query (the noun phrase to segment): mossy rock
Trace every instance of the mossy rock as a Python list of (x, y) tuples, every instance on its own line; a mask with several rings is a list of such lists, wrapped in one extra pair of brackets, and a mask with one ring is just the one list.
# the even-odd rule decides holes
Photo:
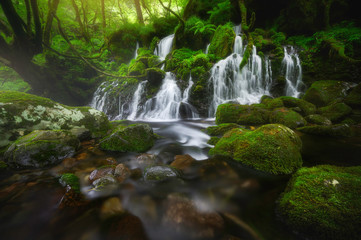
[(286, 108), (276, 108), (278, 109), (274, 109), (270, 114), (270, 118), (269, 116), (270, 123), (277, 123), (282, 124), (290, 128), (294, 129), (298, 127), (301, 127), (307, 124), (307, 122), (301, 115), (296, 112)]
[(352, 112), (352, 108), (347, 105), (344, 103), (336, 103), (318, 109), (318, 111), (322, 116), (326, 117), (332, 121), (333, 122), (338, 122), (348, 115)]
[(147, 66), (140, 60), (136, 60), (129, 68), (128, 73), (129, 76), (140, 76), (145, 75)]
[(236, 35), (235, 34), (232, 27), (228, 24), (222, 26), (218, 26), (211, 41), (209, 48), (209, 54), (214, 54), (215, 56), (223, 59), (228, 56), (233, 52), (234, 43)]
[(302, 99), (300, 99), (288, 96), (283, 96), (279, 98), (283, 103), (285, 107), (290, 108), (295, 108), (297, 107), (301, 109), (301, 113), (304, 117), (305, 116), (312, 114), (316, 112), (316, 106), (313, 104)]
[(148, 68), (150, 69), (146, 69), (147, 75), (147, 79), (150, 84), (150, 85), (158, 87), (162, 84), (162, 82), (165, 77), (166, 73), (162, 70), (158, 68)]
[(220, 139), (220, 137), (216, 137), (214, 136), (210, 138), (207, 143), (211, 145), (216, 145), (217, 143)]
[(231, 130), (224, 135), (209, 153), (211, 156), (218, 155), (230, 157), (239, 162), (262, 171), (274, 174), (290, 174), (302, 166), (302, 160), (300, 152), (302, 145), (300, 138), (290, 129), (288, 127), (278, 124), (267, 124), (253, 131), (242, 129), (240, 128)]
[(261, 103), (265, 105), (267, 108), (271, 109), (284, 107), (283, 101), (279, 98), (274, 98), (276, 99), (270, 98), (263, 98), (262, 100), (261, 98)]
[(58, 130), (62, 129), (66, 130), (70, 130), (74, 128), (83, 128), (88, 129), (92, 134), (94, 138), (105, 134), (110, 128), (109, 122), (107, 116), (103, 113), (89, 107), (71, 107), (60, 104), (48, 99), (29, 94), (12, 91), (0, 91), (0, 147), (4, 147), (14, 141), (18, 138), (35, 130)]
[(354, 88), (350, 92), (345, 99), (345, 103), (353, 107), (361, 108), (361, 84), (359, 84)]
[(321, 165), (310, 168), (301, 168), (295, 173), (289, 182), (284, 193), (279, 198), (277, 211), (284, 222), (306, 239), (359, 239), (361, 232), (361, 197), (361, 167), (339, 167), (327, 165)]
[(80, 193), (80, 181), (78, 177), (74, 174), (70, 173), (64, 173), (66, 174), (62, 174), (59, 180), (60, 184), (65, 187), (69, 186), (69, 187), (75, 191), (75, 192)]
[(180, 176), (180, 175), (176, 168), (171, 167), (167, 166), (154, 166), (146, 169), (144, 175), (144, 180), (149, 181), (164, 181), (172, 178), (176, 178)]
[(268, 123), (268, 119), (269, 111), (261, 107), (255, 105), (253, 106), (230, 103), (225, 103), (227, 104), (222, 104), (217, 107), (216, 118), (216, 124), (227, 123), (236, 123), (242, 125), (260, 125)]
[(128, 126), (119, 126), (109, 135), (104, 138), (100, 141), (100, 148), (104, 150), (126, 152), (144, 152), (150, 149), (154, 144), (155, 139), (152, 128), (147, 124), (132, 124)]
[(309, 134), (316, 135), (324, 136), (339, 137), (347, 137), (352, 136), (352, 130), (348, 124), (335, 124), (337, 125), (324, 126), (320, 125), (314, 126), (307, 126), (299, 128), (297, 128), (298, 131)]
[(74, 155), (80, 143), (78, 139), (68, 131), (62, 130), (36, 130), (25, 136), (20, 138), (11, 145), (4, 154), (4, 158), (10, 166), (21, 168), (39, 168), (51, 166), (60, 163), (64, 159)]
[(226, 123), (222, 124), (215, 126), (208, 127), (206, 130), (206, 133), (211, 136), (222, 136), (228, 131), (234, 128), (240, 128), (241, 126), (237, 124), (233, 123)]
[(316, 105), (317, 107), (321, 107), (325, 106), (329, 104), (337, 99), (344, 99), (346, 96), (347, 91), (350, 89), (350, 83), (341, 81), (326, 80), (324, 81), (317, 81), (313, 83), (309, 89), (308, 89), (303, 97), (303, 100), (305, 100)]
[(309, 123), (319, 125), (323, 125), (328, 126), (332, 124), (332, 123), (328, 118), (318, 114), (313, 114), (308, 116), (304, 119)]

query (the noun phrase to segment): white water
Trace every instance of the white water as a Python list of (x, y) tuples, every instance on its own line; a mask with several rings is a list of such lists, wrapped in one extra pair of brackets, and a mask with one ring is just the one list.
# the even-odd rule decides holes
[(211, 43), (207, 44), (206, 49), (204, 53), (207, 54), (208, 54), (210, 45), (210, 44)]
[(174, 34), (172, 34), (162, 39), (157, 46), (154, 52), (154, 55), (160, 56), (158, 57), (163, 61), (170, 52), (172, 48), (173, 38), (174, 40)]
[(136, 47), (134, 57), (135, 60), (138, 56), (138, 52), (137, 52), (139, 48), (139, 43), (137, 40)]
[(286, 85), (285, 95), (288, 96), (296, 97), (296, 98), (300, 96), (302, 85), (303, 87), (302, 76), (302, 69), (298, 55), (294, 48), (292, 46), (288, 47), (284, 47), (284, 58), (282, 62), (282, 67), (285, 73)]
[[(211, 70), (211, 76), (208, 82), (212, 90), (213, 87), (213, 98), (210, 104), (209, 111), (209, 117), (214, 117), (218, 105), (228, 102), (237, 102), (241, 104), (248, 104), (257, 103), (263, 95), (270, 95), (269, 91), (270, 89), (272, 78), (272, 73), (270, 70), (270, 64), (269, 60), (266, 60), (263, 67), (262, 59), (257, 54), (256, 46), (253, 47), (253, 51), (246, 66), (240, 71), (239, 66), (242, 60), (245, 48), (243, 45), (242, 40), (240, 36), (236, 36), (233, 54), (215, 64)], [(240, 26), (236, 28), (237, 33), (240, 32)]]
[(145, 80), (140, 83), (139, 84), (136, 91), (135, 91), (130, 108), (130, 113), (128, 117), (126, 118), (129, 120), (135, 120), (137, 115), (140, 103), (141, 98), (144, 93), (145, 88), (146, 84), (149, 81)]

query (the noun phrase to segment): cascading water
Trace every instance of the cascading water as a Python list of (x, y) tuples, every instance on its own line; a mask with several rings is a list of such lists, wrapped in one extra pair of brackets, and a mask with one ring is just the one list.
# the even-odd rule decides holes
[(136, 91), (135, 91), (130, 108), (130, 113), (128, 117), (126, 118), (129, 120), (135, 120), (138, 112), (141, 98), (145, 91), (145, 87), (147, 82), (149, 81), (145, 80), (140, 83), (139, 84)]
[(302, 77), (302, 69), (301, 65), (300, 60), (296, 51), (292, 46), (288, 46), (290, 47), (284, 47), (284, 58), (282, 62), (282, 67), (285, 75), (286, 83), (286, 87), (285, 94), (286, 96), (299, 97), (300, 94), (303, 86)]
[(134, 57), (135, 60), (138, 56), (139, 43), (137, 40), (136, 47)]
[[(240, 36), (236, 36), (234, 47), (234, 53), (215, 64), (211, 70), (211, 76), (209, 80), (210, 88), (213, 89), (213, 98), (210, 104), (209, 111), (209, 117), (214, 117), (218, 105), (227, 102), (237, 102), (243, 104), (249, 104), (258, 102), (263, 95), (269, 95), (272, 78), (272, 73), (270, 70), (270, 60), (266, 58), (264, 65), (263, 65), (261, 57), (257, 56), (257, 51), (255, 46), (253, 46), (253, 52), (249, 59), (248, 64), (245, 65), (241, 71), (240, 71), (239, 67), (243, 57), (245, 47), (243, 47), (242, 39)], [(240, 27), (236, 27), (237, 33), (240, 33)]]
[(163, 61), (170, 52), (172, 48), (173, 38), (174, 40), (174, 34), (172, 34), (162, 39), (157, 46), (154, 52), (154, 55), (160, 56), (158, 57)]

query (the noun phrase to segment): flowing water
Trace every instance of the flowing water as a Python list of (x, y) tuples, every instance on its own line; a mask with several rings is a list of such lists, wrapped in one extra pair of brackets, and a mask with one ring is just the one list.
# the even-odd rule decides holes
[(171, 51), (174, 37), (174, 34), (172, 34), (162, 39), (157, 46), (154, 52), (154, 55), (159, 56), (159, 57), (161, 60), (165, 60), (166, 57), (170, 52)]
[(286, 86), (285, 95), (288, 96), (296, 97), (296, 98), (300, 96), (302, 88), (304, 87), (304, 85), (302, 81), (302, 69), (300, 60), (298, 55), (296, 51), (293, 46), (287, 46), (289, 47), (284, 47), (284, 58), (282, 62), (282, 66), (285, 76), (286, 82)]

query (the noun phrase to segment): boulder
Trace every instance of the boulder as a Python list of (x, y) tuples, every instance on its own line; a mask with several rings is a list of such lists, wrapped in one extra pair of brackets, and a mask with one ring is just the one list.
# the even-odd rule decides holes
[(226, 58), (229, 55), (233, 52), (234, 43), (236, 35), (232, 28), (233, 27), (228, 24), (222, 26), (218, 26), (214, 34), (209, 47), (209, 54), (213, 54), (222, 59)]
[(46, 167), (60, 163), (63, 160), (74, 155), (80, 143), (78, 139), (68, 131), (62, 130), (36, 130), (25, 136), (20, 138), (11, 145), (6, 151), (4, 155), (4, 158), (10, 166), (22, 168), (39, 168)]
[(301, 127), (307, 124), (306, 120), (298, 113), (289, 109), (285, 108), (275, 108), (271, 113), (269, 119), (270, 119), (270, 123), (277, 123), (282, 124), (292, 129), (294, 129), (298, 127)]
[(128, 126), (119, 126), (109, 135), (103, 138), (100, 142), (100, 148), (104, 150), (116, 151), (125, 152), (129, 151), (132, 152), (144, 152), (150, 149), (154, 144), (155, 139), (152, 128), (147, 124), (133, 124)]
[(312, 114), (308, 116), (304, 119), (309, 123), (319, 125), (323, 125), (328, 126), (332, 124), (332, 123), (327, 117), (317, 114)]
[(146, 169), (144, 175), (144, 179), (147, 181), (163, 181), (165, 180), (179, 177), (179, 175), (178, 171), (174, 168), (167, 166), (153, 166), (155, 167), (150, 167)]
[(0, 148), (5, 146), (16, 140), (16, 139), (29, 133), (34, 130), (68, 130), (77, 129), (76, 132), (83, 132), (78, 129), (80, 128), (85, 129), (90, 131), (94, 137), (103, 135), (108, 131), (110, 127), (108, 119), (104, 113), (88, 107), (71, 107), (60, 104), (48, 99), (25, 93), (12, 91), (0, 91)]
[(334, 125), (324, 126), (319, 125), (315, 126), (307, 126), (299, 128), (297, 128), (298, 131), (309, 134), (316, 135), (324, 136), (337, 137), (347, 137), (352, 136), (352, 130), (348, 124), (338, 124)]
[(347, 91), (351, 88), (351, 84), (347, 82), (339, 81), (327, 80), (325, 81), (317, 81), (313, 83), (309, 89), (308, 89), (303, 97), (303, 100), (305, 100), (316, 105), (318, 107), (326, 106), (337, 99), (343, 99), (347, 96)]
[(358, 84), (357, 86), (352, 89), (350, 93), (349, 93), (345, 99), (345, 103), (351, 106), (351, 107), (355, 107), (360, 108), (361, 106), (361, 84)]
[(279, 98), (283, 103), (284, 106), (288, 108), (295, 108), (297, 107), (301, 109), (301, 115), (306, 116), (307, 116), (316, 112), (316, 106), (313, 104), (302, 99), (300, 99), (288, 96), (281, 96), (283, 97), (279, 97)]
[(233, 123), (223, 123), (225, 124), (220, 124), (216, 126), (211, 126), (206, 129), (206, 133), (211, 136), (222, 136), (228, 131), (234, 128), (240, 128), (241, 126), (237, 124)]
[(339, 167), (327, 165), (321, 165), (310, 168), (301, 168), (293, 175), (287, 186), (285, 191), (281, 196), (278, 202), (277, 211), (284, 222), (301, 235), (305, 239), (359, 239), (361, 232), (361, 197), (361, 167)]
[(260, 125), (268, 123), (268, 117), (269, 111), (259, 106), (255, 105), (244, 105), (233, 103), (225, 103), (227, 104), (222, 104), (218, 106), (216, 114), (216, 124), (227, 123), (234, 123), (248, 125)]
[(234, 129), (226, 133), (209, 153), (211, 155), (217, 155), (226, 156), (232, 158), (236, 161), (262, 171), (274, 174), (290, 174), (302, 166), (302, 160), (300, 152), (302, 145), (302, 143), (297, 134), (287, 127), (279, 124), (267, 124), (253, 131), (242, 129)]
[(319, 108), (318, 111), (321, 115), (327, 118), (333, 122), (338, 122), (348, 115), (352, 112), (352, 108), (347, 105), (346, 104), (341, 102), (342, 103), (336, 103), (323, 107)]

